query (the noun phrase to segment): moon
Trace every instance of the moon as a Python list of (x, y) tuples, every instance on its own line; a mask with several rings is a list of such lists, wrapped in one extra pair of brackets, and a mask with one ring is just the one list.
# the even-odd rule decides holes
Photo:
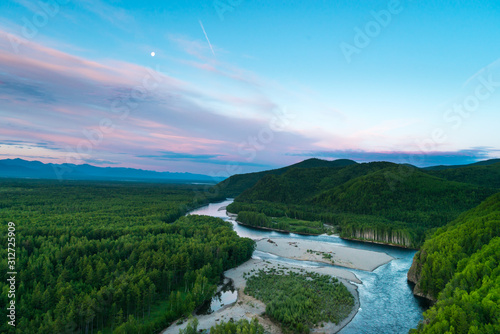
[(151, 52), (151, 56), (154, 57), (155, 56), (155, 52)]

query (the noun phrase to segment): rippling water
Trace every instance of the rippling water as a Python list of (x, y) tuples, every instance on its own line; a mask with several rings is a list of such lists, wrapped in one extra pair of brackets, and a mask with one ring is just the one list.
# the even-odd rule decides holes
[[(407, 272), (411, 265), (415, 251), (394, 247), (353, 241), (343, 240), (336, 236), (306, 236), (254, 229), (239, 225), (226, 215), (226, 210), (218, 210), (230, 204), (233, 200), (228, 200), (223, 202), (210, 204), (191, 212), (191, 214), (207, 215), (224, 219), (233, 223), (234, 229), (239, 236), (257, 239), (269, 237), (276, 238), (284, 237), (333, 243), (339, 245), (361, 249), (384, 252), (396, 258), (387, 264), (381, 266), (372, 272), (344, 268), (354, 273), (363, 283), (357, 284), (361, 306), (359, 312), (354, 318), (340, 333), (345, 334), (372, 333), (406, 333), (412, 328), (416, 327), (422, 316), (425, 306), (414, 297), (406, 279)], [(283, 258), (263, 252), (255, 251), (253, 256), (272, 261), (276, 261), (297, 264), (304, 266), (325, 266), (325, 264), (309, 261), (300, 261)]]

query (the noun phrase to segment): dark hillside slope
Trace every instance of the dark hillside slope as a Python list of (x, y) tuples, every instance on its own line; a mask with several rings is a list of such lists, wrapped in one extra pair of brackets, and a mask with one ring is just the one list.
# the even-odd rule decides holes
[(464, 165), (444, 165), (432, 166), (424, 168), (422, 169), (429, 170), (439, 170), (452, 169), (468, 167), (481, 166), (485, 166), (500, 163), (500, 159), (491, 159), (487, 160), (481, 161), (475, 163)]
[(467, 183), (485, 187), (500, 189), (500, 162), (492, 164), (467, 166), (458, 168), (454, 168), (435, 170), (424, 170), (428, 174), (452, 181)]
[(255, 211), (276, 217), (284, 216), (306, 220), (318, 220), (339, 226), (341, 237), (401, 245), (408, 247), (418, 248), (423, 242), (430, 230), (444, 225), (457, 217), (461, 213), (477, 205), (483, 200), (497, 191), (493, 189), (465, 183), (446, 180), (429, 174), (415, 167), (405, 166), (387, 162), (376, 162), (348, 166), (341, 168), (326, 168), (290, 169), (280, 175), (268, 175), (263, 177), (252, 187), (244, 191), (228, 208), (232, 212)]
[(500, 193), (490, 197), (474, 209), (468, 211), (446, 226), (439, 229), (430, 239), (425, 242), (420, 251), (415, 256), (411, 270), (408, 274), (409, 280), (416, 284), (415, 291), (420, 294), (427, 295), (434, 300), (453, 275), (460, 260), (468, 257), (479, 250), (483, 245), (487, 243), (495, 236), (500, 236)]
[(246, 190), (238, 197), (238, 201), (251, 202), (260, 200), (288, 204), (294, 203), (295, 204), (306, 203), (320, 192), (331, 189), (352, 179), (394, 165), (394, 164), (386, 162), (375, 162), (373, 163), (368, 163), (337, 167), (323, 168), (293, 168), (287, 169), (282, 175), (268, 175), (259, 180), (253, 187)]
[(413, 263), (408, 273), (408, 280), (416, 284), (414, 290), (415, 294), (437, 301), (435, 305), (424, 314), (424, 321), (420, 325), (416, 333), (500, 333), (500, 193), (490, 197), (477, 207), (463, 214), (459, 218), (437, 231), (432, 238), (426, 241), (421, 250), (415, 255)]
[(410, 174), (396, 183), (388, 182), (388, 175), (397, 172), (396, 167), (389, 167), (351, 180), (329, 191), (321, 193), (314, 199), (314, 203), (320, 206), (334, 208), (338, 211), (367, 215), (378, 215), (391, 220), (417, 224), (429, 227), (441, 226), (454, 219), (462, 212), (475, 206), (495, 191), (463, 183), (454, 182), (428, 175), (416, 169)]
[(317, 168), (321, 167), (328, 168), (338, 168), (357, 164), (355, 161), (344, 159), (330, 161), (313, 158), (292, 165), (277, 169), (253, 173), (243, 174), (236, 174), (221, 182), (215, 186), (215, 191), (218, 191), (222, 195), (229, 197), (235, 197), (239, 195), (244, 191), (254, 186), (262, 178), (269, 175), (280, 175), (291, 169), (297, 168), (302, 169)]

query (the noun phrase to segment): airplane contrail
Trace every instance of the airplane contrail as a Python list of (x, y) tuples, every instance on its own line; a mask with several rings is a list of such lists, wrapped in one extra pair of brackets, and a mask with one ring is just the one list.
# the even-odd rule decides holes
[(202, 23), (200, 19), (199, 21), (200, 25), (203, 31), (210, 48), (212, 53), (213, 53), (214, 57), (215, 55), (215, 54), (212, 46), (206, 32)]

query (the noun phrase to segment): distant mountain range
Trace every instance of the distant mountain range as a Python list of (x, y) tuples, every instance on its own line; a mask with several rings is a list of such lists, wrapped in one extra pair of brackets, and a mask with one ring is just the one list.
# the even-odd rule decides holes
[[(67, 180), (95, 180), (128, 181), (180, 183), (198, 182), (207, 183), (217, 183), (223, 181), (221, 185), (227, 197), (234, 197), (253, 186), (262, 178), (267, 175), (281, 175), (292, 169), (341, 168), (358, 164), (355, 160), (341, 159), (331, 161), (314, 158), (308, 159), (292, 165), (277, 169), (251, 173), (234, 175), (227, 179), (217, 178), (202, 174), (184, 173), (160, 172), (139, 169), (116, 167), (99, 167), (87, 164), (78, 165), (72, 164), (47, 164), (37, 161), (29, 161), (17, 158), (0, 160), (0, 178), (62, 179)], [(481, 168), (481, 180), (473, 180), (477, 182), (467, 182), (485, 186), (491, 186), (498, 187), (500, 180), (498, 168), (500, 159), (492, 159), (467, 165), (451, 166), (434, 166), (420, 169), (426, 173), (446, 179), (462, 182), (471, 178), (471, 174), (479, 175), (470, 171), (472, 166), (475, 173)], [(490, 178), (484, 177), (490, 174)]]
[(178, 183), (189, 183), (193, 182), (212, 183), (216, 183), (223, 180), (223, 178), (214, 178), (210, 176), (200, 174), (184, 173), (158, 172), (139, 169), (110, 167), (98, 167), (87, 164), (80, 165), (70, 164), (47, 164), (37, 161), (29, 161), (21, 159), (5, 159), (0, 161), (0, 178), (22, 178), (45, 179), (84, 180), (100, 180), (123, 181), (157, 182)]

